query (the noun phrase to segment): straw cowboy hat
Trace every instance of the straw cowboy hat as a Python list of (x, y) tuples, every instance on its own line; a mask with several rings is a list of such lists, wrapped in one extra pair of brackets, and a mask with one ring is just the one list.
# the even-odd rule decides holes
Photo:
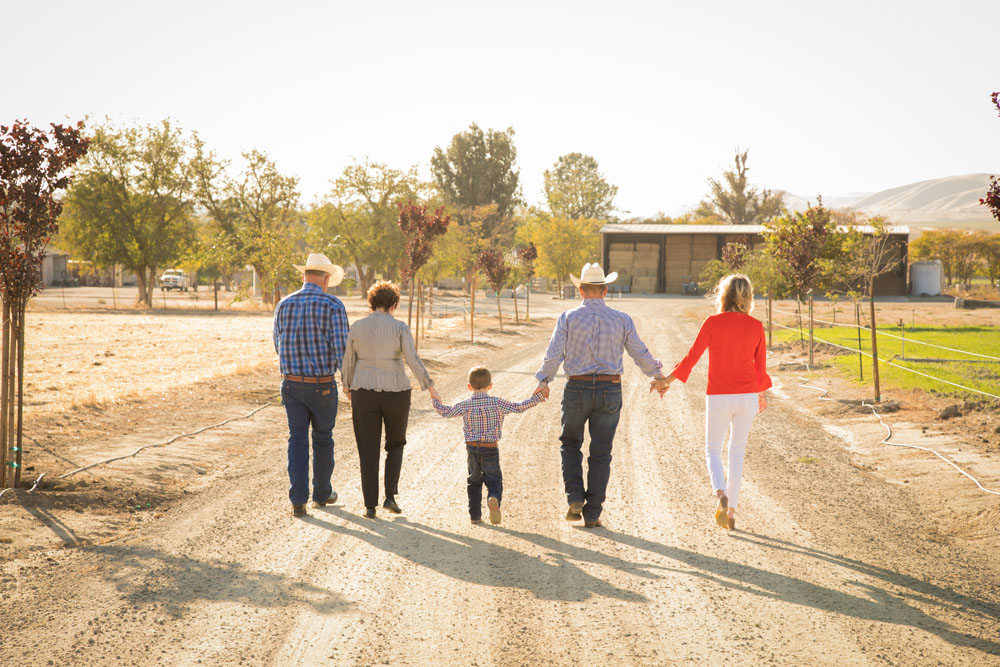
[(303, 273), (308, 270), (325, 272), (330, 275), (329, 286), (333, 287), (338, 285), (342, 282), (344, 275), (343, 267), (333, 264), (324, 254), (310, 253), (308, 257), (305, 265), (293, 265), (299, 272)]
[(575, 286), (579, 287), (581, 284), (592, 285), (606, 285), (615, 281), (618, 276), (618, 272), (613, 272), (605, 276), (603, 269), (598, 263), (588, 264), (584, 265), (579, 278), (571, 274), (571, 279)]

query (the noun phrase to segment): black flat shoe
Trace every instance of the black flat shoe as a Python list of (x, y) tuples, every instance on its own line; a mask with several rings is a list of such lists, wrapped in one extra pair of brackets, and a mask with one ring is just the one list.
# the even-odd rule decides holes
[(376, 517), (376, 512), (375, 508), (366, 508), (365, 514), (365, 518), (371, 519), (375, 519)]
[(381, 507), (391, 512), (399, 515), (402, 511), (398, 504), (393, 500), (386, 499)]

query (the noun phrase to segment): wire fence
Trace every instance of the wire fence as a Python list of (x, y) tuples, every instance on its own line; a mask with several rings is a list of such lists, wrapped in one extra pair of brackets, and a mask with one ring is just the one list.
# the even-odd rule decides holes
[[(876, 329), (875, 334), (904, 341), (910, 343), (915, 343), (956, 353), (969, 355), (1000, 362), (1000, 357), (992, 356), (970, 351), (958, 349), (896, 335)], [(813, 317), (813, 321), (838, 327), (855, 328), (870, 332), (873, 329), (861, 325), (850, 323), (838, 323)], [(772, 308), (773, 312), (799, 317), (799, 313), (780, 310)]]
[[(917, 375), (970, 392), (978, 394), (995, 399), (1000, 400), (1000, 395), (994, 394), (936, 377), (895, 363), (890, 360), (878, 358), (879, 362), (908, 372)], [(873, 358), (873, 355), (862, 350), (849, 347), (817, 337), (814, 332), (813, 339), (821, 343), (845, 350), (849, 352), (863, 355), (869, 358)], [(802, 334), (808, 335), (808, 332), (804, 331), (800, 328), (787, 326), (772, 320), (772, 324), (781, 328)]]

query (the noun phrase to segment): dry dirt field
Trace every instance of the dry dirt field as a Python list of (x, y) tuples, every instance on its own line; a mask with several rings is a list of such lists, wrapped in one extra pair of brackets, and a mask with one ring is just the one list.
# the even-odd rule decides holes
[[(860, 405), (862, 390), (826, 371), (816, 372), (807, 387), (785, 364), (802, 358), (798, 349), (776, 350), (769, 365), (777, 387), (751, 435), (737, 532), (715, 528), (703, 454), (705, 362), (662, 400), (650, 395), (643, 377), (626, 360), (625, 403), (616, 443), (603, 529), (586, 530), (565, 521), (558, 449), (560, 380), (553, 385), (552, 401), (506, 421), (501, 449), (505, 480), (504, 520), (498, 527), (468, 525), (460, 422), (437, 418), (423, 393), (415, 392), (399, 499), (405, 514), (364, 520), (348, 403), (342, 402), (335, 435), (337, 505), (294, 520), (287, 505), (284, 414), (279, 405), (268, 315), (164, 315), (39, 312), (30, 317), (29, 479), (47, 473), (36, 493), (8, 492), (0, 501), (0, 664), (162, 665), (191, 664), (312, 665), (814, 664), (993, 665), (1000, 662), (1000, 564), (996, 563), (1000, 503), (930, 454), (880, 445), (885, 430)], [(458, 318), (437, 321), (422, 353), (446, 400), (463, 396), (468, 365), (483, 361), (495, 370), (495, 394), (527, 396), (553, 323), (541, 316), (531, 325), (488, 327), (471, 346)], [(982, 409), (944, 423), (935, 419), (937, 399), (889, 395), (902, 409), (886, 416), (900, 442), (934, 446), (993, 489), (1000, 490), (998, 414)], [(710, 306), (700, 299), (631, 299), (612, 303), (632, 314), (644, 339), (667, 367), (681, 358)], [(253, 416), (60, 480), (61, 473), (232, 418), (267, 405)]]

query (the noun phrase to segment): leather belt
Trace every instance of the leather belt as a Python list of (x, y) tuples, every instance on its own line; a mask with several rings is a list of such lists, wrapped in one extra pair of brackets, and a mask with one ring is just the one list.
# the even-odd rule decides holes
[(466, 441), (467, 446), (480, 447), (497, 447), (499, 443), (495, 442), (484, 442), (470, 441)]
[(283, 374), (281, 379), (296, 382), (314, 384), (325, 384), (334, 382), (334, 376), (329, 376), (315, 377), (305, 376), (285, 375)]
[(606, 382), (621, 383), (621, 376), (616, 374), (617, 375), (572, 375), (568, 377), (568, 380), (598, 382)]

